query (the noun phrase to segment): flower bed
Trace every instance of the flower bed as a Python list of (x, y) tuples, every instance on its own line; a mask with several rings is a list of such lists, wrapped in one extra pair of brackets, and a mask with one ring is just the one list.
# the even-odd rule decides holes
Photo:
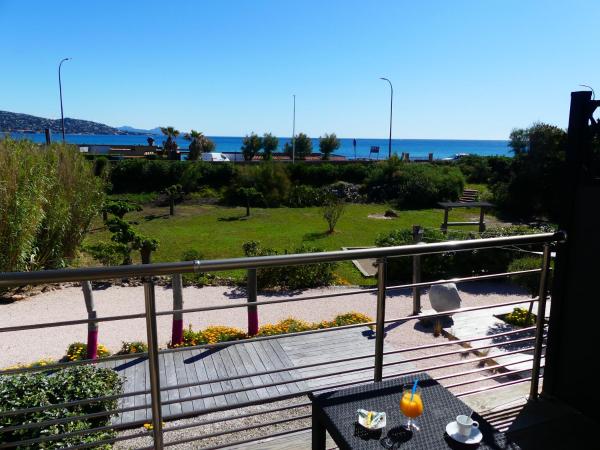
[[(312, 323), (290, 317), (273, 324), (266, 324), (260, 327), (256, 336), (260, 337), (294, 333), (312, 330), (330, 328), (342, 326), (373, 322), (372, 318), (362, 313), (356, 312), (349, 312), (337, 316), (331, 320)], [(171, 347), (181, 347), (192, 346), (244, 339), (253, 337), (248, 335), (240, 329), (236, 328), (221, 326), (212, 326), (202, 330), (194, 331), (190, 323), (189, 329), (184, 330), (183, 343), (176, 345), (168, 345)]]

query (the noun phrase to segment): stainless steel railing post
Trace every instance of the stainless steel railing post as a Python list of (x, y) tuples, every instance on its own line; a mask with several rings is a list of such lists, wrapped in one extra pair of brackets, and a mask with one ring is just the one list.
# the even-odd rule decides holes
[(538, 397), (539, 380), (541, 361), (544, 330), (547, 295), (548, 275), (550, 266), (551, 254), (551, 247), (547, 242), (544, 246), (540, 278), (538, 304), (536, 326), (534, 352), (532, 366), (532, 375), (529, 398), (535, 401)]
[(386, 290), (386, 267), (387, 263), (386, 258), (381, 258), (377, 260), (378, 273), (377, 286), (377, 301), (376, 324), (375, 354), (374, 369), (374, 381), (378, 382), (382, 380), (384, 343), (385, 331), (385, 312)]
[(143, 281), (144, 285), (145, 305), (147, 336), (150, 385), (153, 434), (154, 448), (157, 450), (163, 449), (162, 411), (161, 408), (161, 398), (159, 368), (158, 348), (157, 327), (155, 303), (155, 288), (153, 278), (147, 277)]

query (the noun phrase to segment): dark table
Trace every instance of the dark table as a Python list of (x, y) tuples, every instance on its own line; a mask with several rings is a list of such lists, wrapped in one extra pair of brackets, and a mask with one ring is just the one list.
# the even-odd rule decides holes
[[(316, 395), (311, 394), (313, 420), (312, 427), (312, 450), (325, 450), (325, 439), (327, 430), (340, 449), (385, 449), (380, 441), (389, 436), (397, 443), (393, 448), (426, 450), (445, 449), (463, 449), (476, 448), (480, 450), (519, 450), (519, 446), (508, 441), (504, 434), (497, 431), (475, 412), (471, 417), (478, 422), (484, 439), (478, 446), (459, 444), (445, 434), (445, 429), (447, 424), (461, 414), (471, 415), (471, 409), (442, 386), (426, 374), (422, 373), (389, 380)], [(424, 414), (415, 420), (421, 431), (408, 433), (401, 427), (407, 421), (398, 408), (404, 385), (412, 386), (415, 378), (419, 379), (419, 385), (422, 389), (421, 397), (424, 404)], [(362, 409), (387, 412), (387, 425), (383, 430), (373, 431), (366, 430), (357, 423), (357, 410)]]

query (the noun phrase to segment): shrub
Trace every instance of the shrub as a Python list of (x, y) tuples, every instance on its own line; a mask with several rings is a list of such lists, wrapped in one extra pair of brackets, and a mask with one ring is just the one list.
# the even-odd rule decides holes
[[(489, 273), (499, 273), (507, 271), (509, 264), (515, 257), (515, 253), (507, 249), (482, 249), (477, 250), (425, 255), (421, 256), (421, 268), (423, 280), (433, 280), (459, 276), (464, 276)], [(497, 227), (489, 228), (485, 233), (467, 233), (449, 230), (446, 234), (434, 229), (425, 229), (423, 235), (423, 242), (434, 242), (507, 236), (521, 234), (535, 233), (541, 231), (534, 228), (519, 226), (511, 227)], [(389, 260), (388, 267), (388, 276), (393, 280), (406, 282), (412, 279), (412, 257), (401, 257)], [(408, 229), (399, 229), (380, 235), (376, 238), (375, 245), (383, 247), (413, 244), (412, 230)]]
[(117, 354), (122, 355), (139, 353), (143, 353), (148, 351), (148, 347), (146, 343), (139, 341), (134, 341), (132, 342), (123, 342), (121, 348)]
[(230, 204), (245, 206), (248, 204), (245, 196), (241, 194), (240, 188), (253, 188), (260, 192), (265, 205), (269, 207), (276, 207), (280, 206), (286, 202), (288, 198), (291, 184), (285, 168), (280, 164), (266, 162), (259, 165), (248, 165), (236, 168), (237, 175), (234, 183), (225, 191), (225, 201)]
[(169, 347), (174, 347), (185, 346), (183, 347), (192, 346), (206, 344), (207, 342), (201, 331), (196, 332), (192, 330), (191, 323), (188, 329), (184, 330), (182, 343), (178, 345), (169, 345)]
[[(257, 274), (257, 284), (259, 289), (267, 288), (302, 289), (329, 285), (333, 283), (335, 279), (334, 271), (338, 264), (334, 263), (319, 263), (294, 266), (276, 267), (258, 269)], [(275, 255), (279, 253), (275, 250), (270, 248), (263, 248), (258, 241), (250, 241), (243, 244), (244, 253), (247, 257), (258, 256)], [(319, 252), (324, 251), (321, 249), (302, 245), (304, 246), (295, 249), (293, 253), (302, 253)]]
[[(120, 394), (122, 383), (114, 370), (87, 366), (81, 366), (58, 370), (51, 374), (43, 373), (28, 373), (0, 377), (0, 412), (15, 410)], [(34, 424), (74, 416), (78, 416), (109, 411), (117, 408), (117, 400), (103, 400), (95, 402), (81, 404), (65, 408), (57, 408), (10, 416), (0, 416), (0, 428), (30, 423)], [(110, 425), (111, 419), (109, 415), (92, 418), (17, 430), (3, 433), (2, 440), (7, 443), (65, 433), (77, 430), (90, 429)], [(40, 448), (61, 448), (92, 443), (117, 436), (115, 431), (109, 430), (92, 433), (72, 436), (42, 443)], [(109, 444), (95, 447), (109, 449)]]
[[(192, 273), (186, 273), (182, 274), (182, 279), (185, 284), (202, 285), (206, 284), (206, 279), (207, 275), (203, 272), (196, 272)], [(200, 260), (204, 259), (204, 255), (199, 251), (195, 249), (188, 249), (182, 253), (181, 258), (182, 261), (189, 261)]]
[(523, 327), (535, 325), (536, 321), (536, 316), (524, 308), (520, 308), (516, 307), (518, 308), (514, 308), (512, 312), (505, 315), (503, 320), (507, 323)]
[(237, 328), (230, 327), (224, 326), (210, 326), (202, 331), (202, 336), (206, 342), (209, 344), (221, 342), (238, 340), (246, 338), (248, 336), (243, 331)]
[[(511, 276), (511, 281), (527, 290), (528, 293), (533, 297), (537, 296), (538, 294), (540, 279), (540, 273), (532, 273), (530, 274), (524, 274)], [(511, 272), (535, 269), (540, 269), (541, 265), (541, 258), (539, 257), (528, 256), (528, 257), (519, 258), (512, 261), (509, 263), (507, 271)]]
[[(86, 359), (87, 355), (87, 344), (80, 342), (76, 342), (69, 345), (65, 358), (68, 361), (75, 361), (82, 360)], [(110, 356), (111, 352), (102, 344), (98, 344), (97, 349), (97, 354), (98, 358), (102, 358)]]
[(305, 321), (300, 320), (290, 317), (273, 324), (266, 324), (260, 327), (258, 331), (257, 336), (268, 336), (284, 334), (295, 332), (307, 331), (315, 328), (315, 326)]
[(143, 159), (127, 159), (116, 162), (112, 167), (110, 174), (110, 179), (114, 193), (125, 193), (154, 192), (161, 191), (171, 185), (179, 183), (181, 180), (185, 169), (196, 164), (182, 161), (149, 160)]
[(345, 207), (345, 202), (337, 197), (330, 197), (326, 202), (321, 209), (321, 212), (325, 221), (327, 222), (328, 226), (328, 231), (330, 234), (334, 232), (337, 223), (343, 214)]
[(138, 204), (125, 200), (109, 200), (103, 205), (102, 212), (105, 214), (112, 214), (119, 218), (123, 219), (124, 215), (130, 212), (141, 211), (142, 207)]
[(174, 181), (181, 184), (185, 192), (192, 192), (197, 191), (206, 186), (217, 189), (230, 185), (236, 176), (233, 165), (229, 163), (212, 164), (208, 162), (196, 161), (198, 162), (187, 162), (180, 178)]
[(88, 245), (83, 247), (84, 251), (92, 256), (96, 260), (106, 266), (112, 266), (121, 264), (123, 260), (127, 258), (130, 253), (130, 249), (124, 244), (113, 242), (97, 242), (99, 243)]
[(365, 314), (358, 312), (352, 311), (347, 313), (338, 315), (330, 322), (332, 327), (349, 325), (365, 323), (373, 322), (373, 318), (372, 318)]
[(60, 144), (41, 146), (28, 141), (17, 141), (7, 138), (0, 141), (0, 271), (32, 270), (63, 267), (74, 257), (89, 228), (92, 219), (98, 214), (104, 198), (105, 180), (94, 175), (93, 165), (72, 146)]
[(379, 202), (392, 201), (399, 207), (406, 208), (423, 208), (436, 206), (437, 202), (447, 200), (456, 200), (462, 192), (464, 185), (464, 178), (458, 167), (429, 164), (413, 164), (402, 162), (396, 156), (380, 163), (373, 170), (366, 183), (366, 189), (370, 200)]
[(291, 188), (287, 202), (287, 206), (295, 208), (301, 208), (315, 206), (323, 206), (327, 196), (325, 190), (306, 185), (298, 185)]
[(361, 189), (359, 185), (358, 185), (343, 181), (339, 181), (323, 188), (324, 193), (335, 197), (336, 198), (341, 199), (347, 202), (356, 203), (361, 203), (365, 201), (365, 197), (360, 193)]

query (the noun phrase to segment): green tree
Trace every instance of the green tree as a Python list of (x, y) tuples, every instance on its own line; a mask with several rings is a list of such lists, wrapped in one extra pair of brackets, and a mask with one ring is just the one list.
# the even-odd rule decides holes
[(271, 160), (274, 153), (278, 147), (279, 143), (279, 139), (275, 136), (270, 133), (265, 133), (262, 138), (263, 148), (263, 160)]
[(179, 136), (180, 132), (173, 127), (169, 126), (170, 127), (160, 127), (161, 131), (167, 138), (165, 142), (164, 140), (163, 147), (167, 154), (169, 159), (176, 159), (176, 153), (178, 148), (178, 144), (176, 142), (176, 138)]
[(201, 142), (204, 138), (204, 135), (202, 133), (195, 130), (191, 130), (190, 133), (186, 133), (183, 138), (190, 141), (189, 147), (188, 160), (197, 160), (202, 152), (202, 146)]
[(104, 205), (102, 209), (103, 217), (104, 221), (108, 220), (108, 214), (112, 214), (119, 218), (123, 219), (124, 215), (130, 212), (139, 211), (143, 210), (141, 206), (135, 203), (129, 202), (125, 200), (108, 200)]
[(336, 150), (339, 149), (341, 144), (335, 133), (327, 134), (327, 132), (324, 136), (320, 137), (319, 142), (319, 146), (323, 161), (330, 159), (330, 155)]
[[(299, 133), (295, 138), (295, 159), (305, 159), (306, 157), (311, 155), (313, 149), (311, 139), (307, 135), (303, 133)], [(286, 142), (284, 149), (285, 153), (292, 157), (293, 150), (293, 146), (292, 142)]]
[(328, 225), (328, 233), (334, 233), (336, 224), (343, 214), (345, 207), (345, 202), (341, 199), (334, 196), (331, 196), (322, 207), (321, 210), (323, 217)]
[(105, 179), (106, 171), (95, 177), (93, 163), (85, 159), (74, 146), (57, 143), (49, 146), (41, 146), (29, 141), (16, 141), (6, 137), (0, 140), (0, 271), (32, 270), (63, 267), (74, 257), (90, 226), (92, 219), (99, 213), (104, 201)]
[(246, 216), (249, 217), (250, 215), (250, 209), (251, 205), (254, 205), (265, 200), (261, 192), (258, 191), (253, 187), (246, 188), (244, 187), (238, 189), (237, 193), (238, 197), (245, 199), (246, 211)]
[(545, 216), (554, 220), (559, 219), (562, 210), (561, 206), (564, 200), (564, 193), (560, 181), (563, 175), (566, 152), (567, 135), (565, 131), (555, 126), (543, 123), (537, 123), (526, 129), (514, 129), (510, 136), (510, 144), (515, 154), (512, 163), (511, 172), (507, 180), (500, 180), (493, 185), (494, 200), (502, 210), (510, 215), (525, 219), (535, 216)]
[(254, 133), (249, 134), (244, 137), (241, 149), (245, 161), (251, 161), (260, 151), (263, 145), (262, 138)]
[(169, 206), (170, 210), (169, 213), (172, 217), (175, 213), (175, 205), (176, 201), (180, 200), (183, 194), (183, 190), (181, 184), (175, 184), (168, 187), (163, 191), (167, 195), (169, 202)]

